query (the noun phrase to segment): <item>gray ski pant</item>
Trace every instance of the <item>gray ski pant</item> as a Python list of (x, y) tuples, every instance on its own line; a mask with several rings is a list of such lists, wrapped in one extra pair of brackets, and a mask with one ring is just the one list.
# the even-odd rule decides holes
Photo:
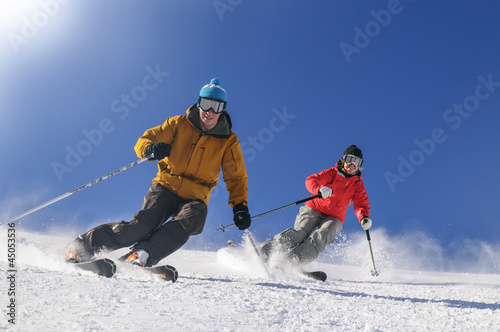
[(289, 252), (286, 256), (287, 259), (295, 259), (304, 264), (306, 264), (317, 258), (327, 245), (334, 242), (336, 236), (342, 229), (342, 222), (336, 217), (325, 217), (311, 208), (304, 205), (300, 209), (295, 221), (294, 227), (286, 230), (278, 234), (262, 244), (260, 247), (261, 252), (269, 257), (275, 251), (283, 253)]
[[(203, 230), (207, 214), (207, 206), (202, 200), (184, 200), (179, 197), (163, 186), (154, 182), (145, 196), (141, 210), (135, 214), (130, 222), (124, 221), (100, 225), (80, 236), (76, 241), (83, 246), (87, 253), (92, 255), (101, 250), (114, 250), (132, 245), (138, 249), (143, 249), (149, 253), (148, 266), (157, 264), (160, 260), (174, 252), (184, 245), (191, 235), (200, 234)], [(170, 217), (171, 219), (165, 223)]]

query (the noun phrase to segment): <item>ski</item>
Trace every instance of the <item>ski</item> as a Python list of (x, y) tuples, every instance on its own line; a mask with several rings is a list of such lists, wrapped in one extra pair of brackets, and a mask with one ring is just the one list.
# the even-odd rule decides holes
[(327, 278), (327, 274), (325, 272), (321, 271), (309, 271), (311, 272), (305, 271), (301, 271), (301, 274), (309, 278), (320, 281), (324, 282)]
[(127, 255), (120, 257), (118, 260), (121, 262), (125, 263), (125, 265), (129, 265), (138, 267), (144, 270), (165, 281), (170, 281), (174, 282), (177, 280), (178, 276), (178, 272), (176, 268), (170, 265), (162, 265), (150, 267), (141, 267), (137, 265), (131, 264), (126, 262), (126, 256)]
[(161, 266), (147, 267), (143, 268), (143, 269), (156, 276), (165, 281), (169, 281), (174, 282), (177, 280), (178, 276), (178, 272), (176, 268), (172, 266), (168, 265), (159, 265)]
[(69, 262), (78, 268), (83, 270), (92, 272), (100, 276), (103, 276), (109, 278), (115, 274), (116, 270), (116, 264), (111, 259), (103, 258), (79, 263)]
[(282, 267), (284, 266), (273, 266), (271, 269), (271, 275), (274, 276), (277, 271), (279, 274), (286, 275), (292, 273), (296, 275), (303, 276), (307, 278), (308, 278), (320, 281), (326, 281), (327, 277), (326, 273), (322, 271), (306, 271), (295, 269), (289, 269), (287, 274), (287, 270)]
[[(114, 261), (107, 258), (103, 258), (79, 263), (73, 262), (69, 262), (79, 269), (92, 272), (100, 276), (111, 278), (116, 272), (116, 265)], [(178, 277), (178, 272), (176, 268), (172, 266), (168, 265), (161, 265), (159, 266), (141, 268), (150, 273), (154, 275), (163, 280), (175, 282)]]

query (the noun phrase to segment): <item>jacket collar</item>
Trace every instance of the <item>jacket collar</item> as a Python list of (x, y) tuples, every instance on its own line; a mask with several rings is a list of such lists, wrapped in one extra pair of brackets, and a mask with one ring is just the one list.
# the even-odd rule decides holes
[(226, 111), (223, 111), (220, 116), (218, 122), (215, 127), (210, 130), (205, 132), (201, 129), (199, 113), (198, 107), (194, 103), (187, 111), (187, 119), (194, 127), (205, 135), (209, 135), (218, 138), (228, 138), (232, 127), (232, 123), (231, 119), (229, 115)]

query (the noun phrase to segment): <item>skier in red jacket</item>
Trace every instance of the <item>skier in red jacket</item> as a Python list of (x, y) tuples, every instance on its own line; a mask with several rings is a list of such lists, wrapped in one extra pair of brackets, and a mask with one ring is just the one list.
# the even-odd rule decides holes
[(336, 166), (310, 176), (305, 180), (306, 187), (314, 196), (320, 193), (321, 197), (307, 202), (301, 208), (296, 218), (294, 227), (281, 232), (264, 243), (260, 247), (261, 251), (268, 259), (271, 254), (276, 251), (283, 253), (288, 252), (286, 256), (287, 260), (295, 260), (305, 265), (317, 258), (327, 245), (334, 242), (336, 234), (340, 232), (345, 219), (347, 209), (350, 204), (354, 203), (354, 211), (364, 230), (368, 230), (372, 224), (369, 214), (369, 206), (368, 197), (361, 176), (361, 166), (363, 162), (363, 153), (356, 145), (351, 145), (344, 152), (344, 156), (338, 161)]

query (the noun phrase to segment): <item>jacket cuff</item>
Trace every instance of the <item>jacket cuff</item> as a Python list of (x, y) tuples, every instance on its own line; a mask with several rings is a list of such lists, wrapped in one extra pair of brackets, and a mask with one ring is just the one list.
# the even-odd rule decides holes
[(233, 207), (233, 214), (237, 213), (238, 212), (247, 212), (249, 211), (247, 205), (246, 207), (246, 202), (241, 202)]

